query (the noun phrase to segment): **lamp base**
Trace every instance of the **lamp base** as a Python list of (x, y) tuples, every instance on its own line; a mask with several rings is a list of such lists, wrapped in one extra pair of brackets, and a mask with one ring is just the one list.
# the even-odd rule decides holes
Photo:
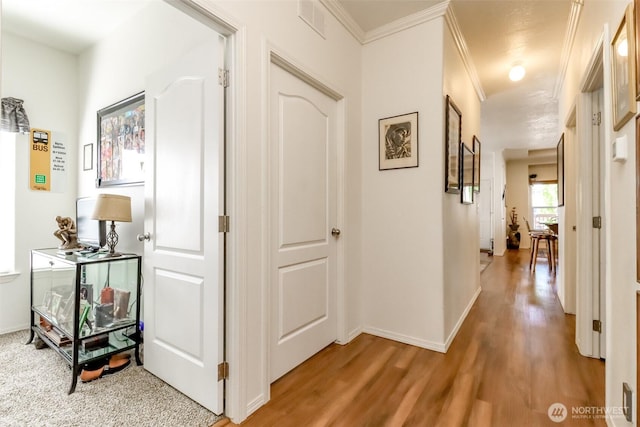
[(118, 235), (115, 230), (115, 223), (116, 222), (112, 221), (110, 226), (110, 230), (107, 234), (106, 239), (107, 237), (107, 245), (109, 248), (109, 253), (104, 257), (118, 257), (123, 255), (121, 253), (115, 252), (115, 248), (119, 240)]

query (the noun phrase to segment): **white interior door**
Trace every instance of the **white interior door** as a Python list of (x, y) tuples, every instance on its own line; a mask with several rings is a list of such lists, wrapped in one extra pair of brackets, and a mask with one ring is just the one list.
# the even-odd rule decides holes
[(223, 39), (212, 36), (211, 40), (195, 48), (183, 57), (148, 77), (146, 86), (147, 170), (145, 190), (145, 232), (151, 235), (144, 248), (144, 293), (145, 349), (144, 366), (149, 371), (216, 414), (222, 413), (223, 381), (218, 381), (217, 366), (223, 359), (223, 239), (218, 230), (218, 217), (222, 212), (224, 194), (223, 89), (218, 83), (218, 68), (223, 62)]
[(332, 236), (332, 228), (337, 227), (336, 192), (336, 129), (337, 106), (336, 101), (278, 66), (271, 63), (270, 116), (270, 149), (271, 183), (270, 196), (271, 232), (270, 236), (271, 248), (271, 327), (270, 364), (271, 381), (275, 380), (335, 340), (337, 335), (336, 286), (336, 236)]
[(478, 196), (479, 198), (478, 205), (479, 203), (479, 219), (480, 241), (480, 249), (493, 251), (493, 247), (492, 243), (493, 233), (492, 227), (493, 223), (492, 214), (492, 203), (493, 199), (492, 180), (488, 179), (482, 179), (480, 186), (481, 191)]

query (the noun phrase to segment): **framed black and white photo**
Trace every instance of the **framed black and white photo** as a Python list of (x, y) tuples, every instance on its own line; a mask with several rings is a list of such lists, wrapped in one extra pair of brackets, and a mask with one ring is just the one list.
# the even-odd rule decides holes
[(613, 127), (615, 131), (620, 130), (636, 113), (636, 85), (635, 81), (636, 77), (635, 46), (635, 21), (633, 11), (633, 2), (626, 7), (625, 13), (611, 42), (612, 62)]
[(474, 200), (474, 152), (464, 143), (460, 143), (460, 172), (461, 194), (461, 203), (466, 204), (472, 204)]
[(379, 170), (383, 170), (416, 167), (418, 166), (418, 112), (415, 112), (406, 114), (382, 119), (379, 120)]
[(455, 194), (460, 192), (459, 171), (460, 159), (459, 161), (461, 139), (462, 123), (462, 116), (460, 111), (448, 94), (446, 97), (445, 138), (445, 192)]
[(101, 187), (128, 184), (142, 184), (144, 180), (145, 140), (145, 100), (144, 91), (97, 111), (98, 152), (98, 159), (97, 163), (98, 167), (97, 186)]
[(481, 154), (481, 143), (478, 138), (474, 134), (473, 139), (474, 165), (474, 180), (473, 185), (475, 194), (480, 192), (480, 176)]

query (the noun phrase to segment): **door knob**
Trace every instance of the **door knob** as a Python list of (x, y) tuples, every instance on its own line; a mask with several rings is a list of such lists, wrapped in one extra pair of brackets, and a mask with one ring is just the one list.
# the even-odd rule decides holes
[(137, 239), (141, 242), (145, 241), (150, 241), (150, 233), (146, 232), (146, 233), (137, 235)]
[(332, 228), (331, 232), (332, 236), (337, 237), (341, 234), (341, 230), (337, 228)]

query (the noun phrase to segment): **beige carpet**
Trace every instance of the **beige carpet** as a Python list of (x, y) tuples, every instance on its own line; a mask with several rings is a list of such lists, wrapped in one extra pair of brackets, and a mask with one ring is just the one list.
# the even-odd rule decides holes
[(88, 383), (78, 382), (75, 393), (67, 395), (71, 380), (71, 370), (59, 355), (49, 348), (38, 350), (32, 344), (24, 345), (28, 338), (28, 331), (0, 335), (0, 427), (29, 426), (80, 426), (85, 427), (102, 426), (210, 426), (218, 420), (215, 415), (146, 371), (132, 360), (131, 365), (121, 371)]

